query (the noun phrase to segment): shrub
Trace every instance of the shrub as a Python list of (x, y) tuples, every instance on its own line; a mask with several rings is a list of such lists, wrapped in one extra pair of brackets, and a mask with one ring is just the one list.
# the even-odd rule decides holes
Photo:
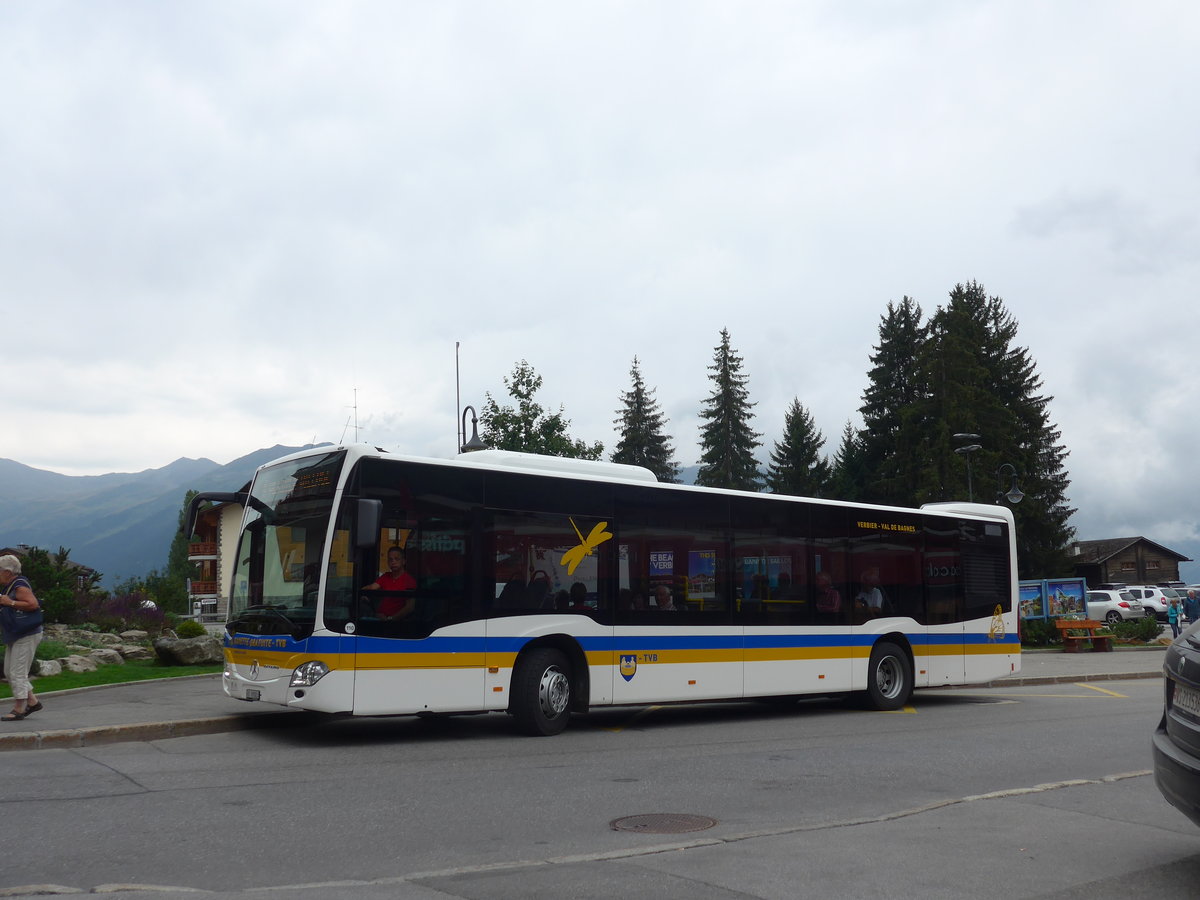
[(75, 620), (78, 614), (78, 605), (76, 597), (70, 589), (65, 587), (54, 587), (38, 597), (46, 621), (57, 623), (69, 623)]
[(163, 614), (145, 595), (139, 592), (101, 597), (94, 596), (81, 606), (80, 613), (83, 621), (97, 630), (116, 633), (130, 629), (144, 630), (152, 634), (160, 633), (163, 626)]
[(202, 624), (194, 620), (182, 620), (175, 628), (176, 634), (180, 639), (204, 636), (208, 632)]
[(1148, 616), (1138, 620), (1118, 623), (1112, 629), (1117, 638), (1125, 640), (1134, 640), (1148, 642), (1156, 639), (1160, 635), (1161, 626), (1153, 616)]
[[(46, 660), (59, 659), (68, 656), (71, 652), (66, 645), (58, 641), (43, 639), (39, 644), (35, 652), (35, 658), (41, 660)], [(5, 645), (0, 644), (0, 662), (4, 657)]]
[(46, 660), (59, 659), (68, 656), (71, 652), (67, 645), (57, 641), (44, 639), (39, 644), (35, 652), (35, 659)]
[(1027, 619), (1022, 622), (1021, 629), (1022, 645), (1032, 647), (1046, 647), (1061, 643), (1061, 638), (1053, 621), (1040, 619)]

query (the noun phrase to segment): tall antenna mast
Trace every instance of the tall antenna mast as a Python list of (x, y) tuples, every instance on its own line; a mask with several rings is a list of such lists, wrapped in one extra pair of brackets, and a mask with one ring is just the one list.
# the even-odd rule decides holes
[(359, 427), (357, 417), (357, 387), (353, 388), (354, 396), (354, 400), (352, 408), (352, 413), (348, 415), (347, 421), (343, 429), (342, 436), (338, 443), (343, 443), (346, 432), (353, 421), (354, 429), (354, 439), (356, 443), (359, 442)]
[(456, 431), (455, 455), (459, 453), (465, 441), (465, 434), (462, 429), (460, 422), (461, 414), (461, 407), (459, 373), (459, 350), (460, 342), (456, 341), (455, 346), (456, 393), (456, 409), (455, 413)]

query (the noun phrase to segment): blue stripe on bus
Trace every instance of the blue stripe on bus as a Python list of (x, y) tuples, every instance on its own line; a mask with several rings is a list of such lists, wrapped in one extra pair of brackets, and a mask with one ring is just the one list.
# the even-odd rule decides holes
[[(225, 646), (235, 649), (283, 652), (303, 652), (315, 655), (351, 652), (367, 654), (378, 653), (517, 653), (534, 638), (493, 636), (431, 637), (410, 640), (362, 636), (335, 636), (319, 635), (300, 642), (288, 638), (225, 638)], [(580, 636), (576, 638), (584, 652), (665, 650), (774, 649), (828, 647), (863, 647), (873, 645), (881, 636), (874, 634), (713, 635), (664, 635), (642, 634), (615, 636)], [(996, 638), (986, 632), (954, 633), (908, 633), (904, 636), (914, 647), (933, 646), (1005, 644), (1020, 647), (1016, 634)]]

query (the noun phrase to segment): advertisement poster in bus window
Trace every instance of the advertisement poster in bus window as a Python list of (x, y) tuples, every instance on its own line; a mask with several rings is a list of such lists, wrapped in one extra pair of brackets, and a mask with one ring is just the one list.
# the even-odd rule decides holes
[(741, 588), (743, 598), (765, 599), (778, 590), (781, 581), (780, 575), (786, 576), (783, 581), (790, 584), (792, 577), (792, 561), (790, 556), (742, 557), (742, 571)]
[(704, 551), (689, 551), (688, 568), (688, 587), (687, 600), (694, 601), (716, 600), (716, 552), (712, 550)]
[(1020, 605), (1022, 618), (1039, 618), (1045, 616), (1045, 600), (1040, 583), (1020, 585)]
[(651, 592), (658, 584), (664, 584), (673, 590), (674, 562), (674, 551), (650, 551), (649, 556), (648, 579)]
[(1047, 581), (1050, 604), (1050, 615), (1054, 616), (1074, 614), (1084, 614), (1085, 608), (1084, 586), (1079, 580), (1074, 579), (1067, 581)]

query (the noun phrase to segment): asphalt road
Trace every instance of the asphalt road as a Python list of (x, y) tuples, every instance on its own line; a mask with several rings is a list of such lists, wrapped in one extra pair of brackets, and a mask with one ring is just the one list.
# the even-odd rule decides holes
[[(894, 897), (1065, 898), (1194, 897), (1200, 881), (1200, 831), (1161, 799), (1150, 776), (1149, 738), (1161, 705), (1161, 681), (1144, 679), (920, 693), (903, 713), (862, 712), (828, 701), (609, 710), (592, 714), (555, 739), (517, 738), (502, 715), (424, 720), (335, 720), (320, 725), (3, 754), (6, 784), (0, 815), (31, 838), (22, 852), (0, 855), (0, 897), (44, 885), (133, 897), (245, 897), (395, 898), (662, 897), (713, 898)], [(707, 817), (713, 826), (686, 834), (615, 831), (611, 823), (624, 817), (662, 814)]]

